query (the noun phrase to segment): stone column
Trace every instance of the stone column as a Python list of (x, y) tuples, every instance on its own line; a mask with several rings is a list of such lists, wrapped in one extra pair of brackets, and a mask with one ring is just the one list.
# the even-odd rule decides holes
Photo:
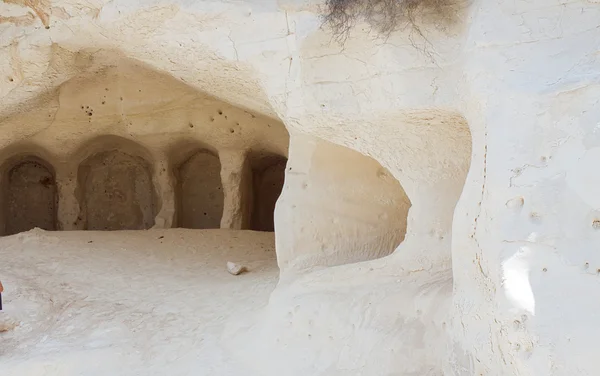
[(238, 150), (226, 150), (220, 152), (219, 155), (221, 166), (221, 177), (224, 196), (224, 204), (223, 213), (221, 221), (221, 228), (228, 229), (248, 229), (250, 224), (250, 217), (252, 201), (252, 174), (250, 165), (246, 157), (246, 152)]
[(176, 219), (176, 199), (175, 188), (176, 184), (172, 169), (168, 162), (166, 155), (160, 155), (155, 157), (156, 162), (154, 168), (153, 182), (156, 192), (158, 204), (160, 205), (160, 209), (155, 218), (155, 225), (151, 228), (158, 229), (165, 229), (172, 228), (177, 226)]
[(78, 200), (78, 193), (77, 170), (78, 166), (55, 166), (56, 177), (55, 175), (58, 194), (58, 206), (57, 213), (58, 229), (63, 231), (78, 230), (83, 230), (84, 222), (80, 217), (80, 204)]

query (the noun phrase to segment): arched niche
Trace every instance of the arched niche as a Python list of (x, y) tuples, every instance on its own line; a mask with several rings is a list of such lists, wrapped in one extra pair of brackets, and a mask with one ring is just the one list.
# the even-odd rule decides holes
[(6, 236), (30, 230), (36, 227), (46, 230), (57, 230), (58, 226), (57, 216), (58, 198), (55, 169), (46, 160), (34, 155), (27, 154), (13, 157), (6, 161), (2, 167), (2, 195), (3, 232)]
[(80, 204), (80, 213), (79, 220), (84, 222), (82, 228), (86, 230), (131, 230), (148, 229), (153, 226), (158, 207), (157, 198), (153, 183), (153, 167), (142, 147), (131, 141), (119, 138), (106, 137), (94, 141), (86, 148), (87, 156), (80, 164), (78, 170), (78, 197)]
[(220, 228), (220, 224), (223, 213), (224, 203), (224, 196), (220, 173), (221, 173), (221, 165), (218, 155), (206, 149), (196, 149), (187, 155), (177, 166), (175, 170), (176, 186), (177, 218), (178, 227), (194, 229), (215, 229)]
[(287, 162), (287, 158), (278, 155), (268, 154), (261, 154), (251, 153), (249, 157), (252, 174), (251, 198), (250, 229), (257, 231), (274, 231), (274, 212), (276, 203), (282, 191), (285, 178), (285, 170)]

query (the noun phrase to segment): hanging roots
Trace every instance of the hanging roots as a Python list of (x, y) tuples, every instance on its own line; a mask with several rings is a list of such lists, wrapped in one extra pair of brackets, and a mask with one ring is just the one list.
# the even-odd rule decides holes
[(326, 12), (324, 16), (324, 24), (330, 27), (335, 38), (339, 40), (345, 40), (349, 32), (357, 22), (363, 20), (369, 23), (382, 35), (387, 36), (396, 30), (400, 30), (410, 27), (423, 37), (419, 24), (426, 22), (437, 28), (443, 28), (455, 21), (457, 13), (457, 6), (460, 0), (325, 0)]

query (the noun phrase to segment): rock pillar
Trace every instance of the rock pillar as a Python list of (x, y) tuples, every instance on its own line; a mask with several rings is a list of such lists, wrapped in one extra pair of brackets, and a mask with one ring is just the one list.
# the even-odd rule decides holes
[(250, 167), (246, 157), (246, 153), (238, 150), (226, 150), (220, 152), (219, 156), (221, 164), (221, 176), (224, 195), (224, 204), (223, 213), (221, 221), (221, 228), (228, 229), (248, 229), (252, 203), (252, 175)]

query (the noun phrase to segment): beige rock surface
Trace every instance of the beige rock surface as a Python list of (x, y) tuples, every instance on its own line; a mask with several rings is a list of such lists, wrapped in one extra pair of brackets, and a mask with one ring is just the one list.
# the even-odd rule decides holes
[[(121, 219), (102, 218), (113, 224), (134, 217), (139, 228), (210, 227), (275, 230), (280, 278), (262, 314), (245, 319), (227, 345), (236, 363), (259, 375), (490, 375), (596, 375), (599, 368), (597, 339), (600, 335), (597, 313), (600, 308), (598, 233), (600, 180), (595, 172), (600, 161), (599, 98), (600, 2), (586, 0), (468, 1), (457, 11), (457, 21), (445, 30), (425, 25), (421, 37), (409, 28), (379, 39), (370, 25), (356, 24), (343, 47), (333, 42), (329, 29), (321, 27), (320, 1), (203, 1), (75, 0), (29, 1), (13, 0), (0, 4), (0, 180), (3, 193), (0, 227), (5, 235), (33, 226), (82, 231), (89, 225), (85, 195), (91, 190), (81, 183), (81, 166), (106, 152), (127, 154), (128, 160), (144, 159), (153, 186), (117, 179), (98, 190), (123, 200)], [(216, 164), (185, 165), (197, 152), (219, 156), (222, 194), (215, 194)], [(182, 170), (197, 187), (182, 200)], [(286, 158), (285, 180), (271, 220), (269, 216), (281, 183), (281, 165)], [(224, 363), (211, 363), (203, 369), (226, 375)]]

